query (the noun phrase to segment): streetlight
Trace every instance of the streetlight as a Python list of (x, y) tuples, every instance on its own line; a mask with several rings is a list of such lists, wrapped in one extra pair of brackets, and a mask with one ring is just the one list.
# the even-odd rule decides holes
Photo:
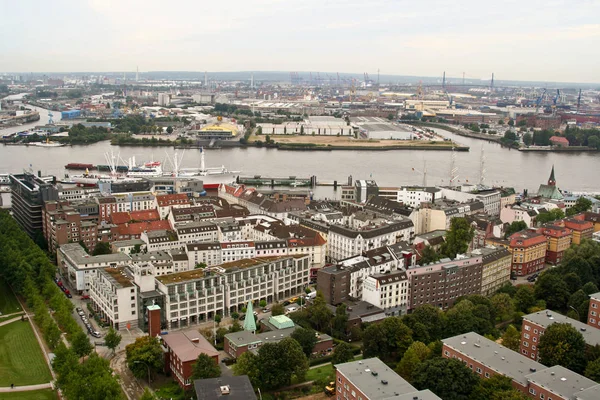
[(146, 362), (137, 360), (133, 362), (135, 363), (133, 364), (142, 364), (146, 365), (148, 373), (148, 384), (150, 387), (150, 368), (148, 364)]
[(581, 321), (580, 315), (577, 309), (576, 310), (573, 306), (569, 306), (569, 308), (570, 308), (576, 312), (577, 314), (578, 320)]

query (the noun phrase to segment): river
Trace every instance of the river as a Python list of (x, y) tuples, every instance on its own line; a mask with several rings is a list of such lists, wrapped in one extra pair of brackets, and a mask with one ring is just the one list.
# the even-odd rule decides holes
[[(244, 176), (257, 175), (279, 177), (295, 176), (300, 177), (317, 176), (318, 181), (345, 183), (350, 174), (355, 179), (375, 179), (380, 186), (421, 185), (423, 175), (412, 168), (423, 170), (423, 161), (427, 163), (427, 185), (448, 184), (452, 154), (448, 151), (395, 150), (389, 151), (294, 151), (259, 148), (232, 148), (228, 149), (207, 149), (206, 154), (206, 164), (210, 167), (224, 165), (231, 170), (240, 170)], [(600, 192), (596, 174), (600, 169), (600, 153), (561, 153), (521, 152), (504, 148), (495, 143), (459, 136), (440, 129), (435, 131), (471, 148), (470, 152), (455, 152), (459, 183), (476, 183), (479, 178), (481, 149), (485, 154), (485, 183), (489, 185), (511, 186), (520, 191), (524, 189), (537, 190), (539, 184), (547, 181), (551, 168), (555, 166), (557, 183), (561, 190), (595, 192)], [(30, 167), (35, 171), (60, 176), (65, 174), (64, 165), (70, 162), (106, 164), (104, 153), (112, 150), (124, 159), (135, 155), (138, 161), (165, 160), (165, 149), (172, 158), (174, 148), (152, 147), (112, 147), (108, 141), (91, 145), (51, 148), (0, 145), (0, 173), (13, 172), (17, 173)], [(198, 167), (201, 153), (196, 149), (184, 151), (183, 167)], [(315, 188), (315, 197), (332, 197), (332, 189), (328, 187)], [(44, 124), (47, 119), (47, 110), (38, 109), (42, 119), (36, 124)], [(54, 113), (56, 119), (60, 114)]]

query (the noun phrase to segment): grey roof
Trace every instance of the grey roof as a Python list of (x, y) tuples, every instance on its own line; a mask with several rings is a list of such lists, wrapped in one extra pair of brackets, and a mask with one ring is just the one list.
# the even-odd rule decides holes
[(69, 258), (78, 265), (100, 263), (125, 263), (131, 260), (129, 256), (123, 253), (119, 253), (102, 255), (92, 256), (88, 255), (79, 243), (69, 243), (60, 246), (59, 251)]
[(558, 365), (527, 375), (528, 381), (555, 394), (572, 400), (573, 396), (585, 389), (599, 386), (597, 383), (581, 375), (567, 369)]
[(590, 295), (588, 296), (593, 299), (600, 300), (600, 292), (596, 292), (598, 293), (594, 293)]
[(381, 400), (393, 397), (400, 394), (414, 393), (416, 389), (379, 359), (377, 358), (370, 358), (368, 359), (339, 364), (335, 365), (337, 372), (341, 374), (370, 400)]
[(424, 391), (415, 392), (397, 396), (389, 397), (384, 400), (442, 400), (442, 399), (429, 390), (422, 390)]
[(403, 219), (403, 220), (386, 223), (374, 227), (368, 226), (361, 229), (356, 229), (341, 225), (331, 225), (329, 230), (347, 237), (354, 238), (358, 237), (360, 235), (364, 238), (373, 238), (382, 235), (414, 227), (412, 220), (408, 219)]
[(256, 335), (251, 332), (245, 331), (239, 331), (232, 333), (226, 334), (225, 337), (232, 343), (237, 346), (243, 346), (249, 344), (258, 343), (262, 341)]
[(600, 344), (600, 329), (593, 328), (586, 324), (550, 310), (546, 309), (535, 313), (529, 314), (524, 316), (523, 319), (530, 321), (544, 328), (545, 329), (554, 323), (568, 323), (581, 333), (585, 341), (589, 345), (594, 346)]
[(172, 260), (171, 256), (168, 252), (164, 251), (150, 251), (152, 252), (135, 254), (131, 255), (132, 261), (137, 262), (149, 262), (166, 261), (170, 261)]
[(596, 385), (588, 389), (581, 391), (575, 395), (575, 399), (578, 400), (595, 400), (600, 399), (600, 385)]
[(143, 245), (146, 243), (140, 239), (131, 239), (129, 240), (125, 240), (112, 242), (112, 246), (117, 247), (132, 247), (136, 245)]
[(464, 334), (441, 340), (445, 345), (473, 360), (480, 363), (498, 373), (508, 377), (524, 386), (528, 385), (526, 376), (532, 373), (547, 367), (519, 353), (509, 349), (474, 332)]
[[(256, 400), (257, 398), (253, 388), (247, 375), (240, 376), (222, 376), (218, 378), (195, 380), (194, 383), (196, 394), (198, 400), (213, 400), (222, 398), (230, 400)], [(230, 390), (229, 394), (223, 395), (220, 389), (223, 386), (228, 386)]]

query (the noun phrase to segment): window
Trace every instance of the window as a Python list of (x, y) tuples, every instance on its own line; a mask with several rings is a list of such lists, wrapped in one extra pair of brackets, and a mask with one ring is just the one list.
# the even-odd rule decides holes
[(483, 373), (482, 372), (481, 368), (477, 367), (476, 370), (477, 373), (479, 374)]
[(536, 391), (532, 388), (530, 388), (529, 391), (530, 394), (535, 395), (536, 393)]
[(490, 377), (490, 374), (487, 372), (485, 372), (485, 377), (488, 378)]

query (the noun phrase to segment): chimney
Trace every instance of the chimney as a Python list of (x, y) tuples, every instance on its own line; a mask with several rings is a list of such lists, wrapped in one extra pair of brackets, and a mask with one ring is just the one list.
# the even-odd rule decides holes
[(148, 316), (148, 330), (149, 336), (154, 337), (159, 336), (161, 332), (161, 309), (159, 305), (153, 304), (147, 308)]
[(230, 393), (230, 387), (227, 385), (223, 386), (220, 386), (220, 391), (222, 396), (231, 394)]

